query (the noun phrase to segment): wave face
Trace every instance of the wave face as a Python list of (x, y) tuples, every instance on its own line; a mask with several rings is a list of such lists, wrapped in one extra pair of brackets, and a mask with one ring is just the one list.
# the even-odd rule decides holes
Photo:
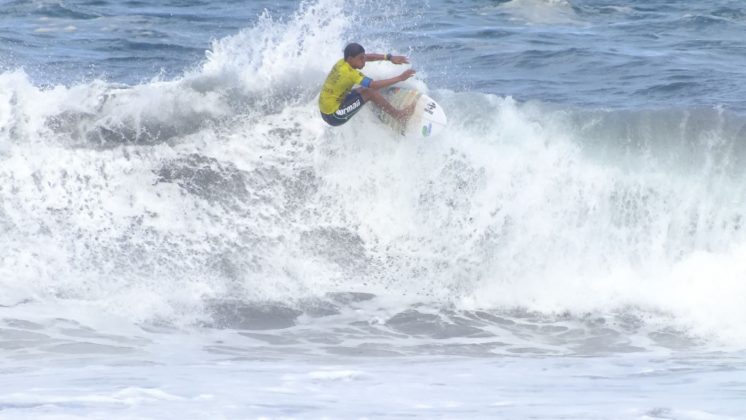
[[(201, 64), (177, 77), (128, 85), (101, 80), (45, 88), (35, 84), (23, 69), (0, 73), (0, 283), (4, 292), (0, 304), (23, 319), (35, 311), (101, 311), (135, 321), (241, 327), (248, 310), (265, 307), (266, 328), (292, 324), (302, 314), (318, 314), (320, 302), (343, 307), (370, 293), (399, 326), (430, 325), (431, 318), (400, 318), (412, 311), (521, 314), (532, 313), (558, 321), (592, 316), (638, 320), (730, 344), (745, 344), (746, 256), (743, 115), (716, 106), (613, 109), (565, 106), (541, 100), (521, 101), (477, 90), (431, 89), (429, 93), (448, 111), (450, 126), (440, 138), (420, 142), (398, 139), (366, 108), (351, 124), (329, 130), (317, 115), (317, 87), (360, 17), (334, 0), (305, 2), (285, 20), (262, 14), (253, 26), (215, 41)], [(534, 12), (541, 2), (514, 1), (504, 6), (526, 19), (575, 20), (579, 14), (565, 2), (551, 2), (552, 14)], [(375, 77), (390, 77), (395, 69), (372, 63), (365, 70)], [(385, 40), (370, 39), (371, 50), (390, 47)], [(410, 85), (427, 91), (424, 80)]]

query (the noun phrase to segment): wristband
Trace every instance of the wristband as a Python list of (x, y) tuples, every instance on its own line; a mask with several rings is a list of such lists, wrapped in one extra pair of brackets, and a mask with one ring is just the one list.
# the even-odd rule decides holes
[(385, 60), (387, 61), (391, 61), (392, 55), (391, 53), (387, 53), (386, 55), (385, 53)]

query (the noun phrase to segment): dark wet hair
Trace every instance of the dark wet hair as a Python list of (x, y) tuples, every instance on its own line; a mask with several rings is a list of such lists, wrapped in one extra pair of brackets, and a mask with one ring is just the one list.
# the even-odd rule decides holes
[(360, 44), (356, 43), (350, 43), (345, 47), (344, 52), (344, 59), (346, 60), (347, 58), (354, 57), (362, 53), (365, 53), (365, 50)]

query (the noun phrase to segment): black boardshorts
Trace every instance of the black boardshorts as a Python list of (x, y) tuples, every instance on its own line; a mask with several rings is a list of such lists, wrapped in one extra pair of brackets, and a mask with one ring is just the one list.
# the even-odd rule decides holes
[(358, 91), (354, 90), (344, 98), (338, 110), (331, 114), (327, 114), (321, 113), (323, 120), (332, 126), (339, 126), (345, 123), (360, 110), (365, 103), (364, 99)]

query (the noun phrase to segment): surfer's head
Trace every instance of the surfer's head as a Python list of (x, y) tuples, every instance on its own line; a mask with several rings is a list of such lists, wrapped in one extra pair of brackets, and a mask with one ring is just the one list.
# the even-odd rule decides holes
[(345, 47), (344, 52), (344, 58), (352, 67), (356, 69), (360, 69), (364, 67), (365, 63), (365, 50), (360, 44), (356, 43), (350, 43)]

